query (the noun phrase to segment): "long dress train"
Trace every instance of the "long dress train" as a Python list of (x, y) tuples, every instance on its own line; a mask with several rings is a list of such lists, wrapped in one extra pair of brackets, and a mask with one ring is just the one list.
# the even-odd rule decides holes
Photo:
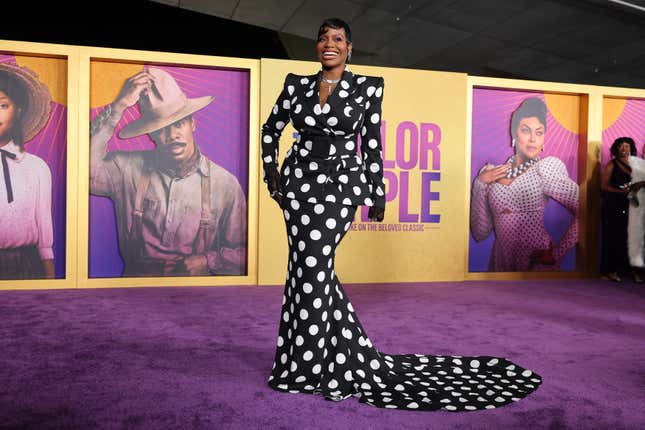
[(268, 383), (274, 389), (294, 393), (319, 394), (330, 400), (341, 400), (351, 396), (359, 397), (360, 402), (378, 407), (414, 410), (434, 410), (461, 411), (496, 408), (518, 400), (533, 392), (541, 383), (540, 376), (505, 359), (488, 356), (439, 356), (415, 354), (391, 355), (380, 352), (372, 345), (359, 320), (334, 271), (334, 260), (336, 248), (350, 227), (357, 208), (328, 202), (315, 204), (288, 199), (283, 212), (286, 223), (289, 247), (288, 273), (284, 292), (280, 325), (274, 364)]

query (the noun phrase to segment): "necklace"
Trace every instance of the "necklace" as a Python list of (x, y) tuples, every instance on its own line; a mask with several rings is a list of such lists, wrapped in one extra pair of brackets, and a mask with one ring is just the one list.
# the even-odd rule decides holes
[(321, 77), (322, 81), (328, 84), (327, 89), (328, 87), (328, 95), (331, 95), (332, 89), (336, 83), (337, 84), (340, 80), (341, 79), (332, 80)]
[[(531, 167), (539, 161), (539, 157), (537, 157), (532, 159), (528, 159), (518, 166), (510, 169), (505, 178), (515, 178), (520, 175)], [(515, 162), (516, 156), (514, 155), (509, 158), (507, 162), (513, 165)]]

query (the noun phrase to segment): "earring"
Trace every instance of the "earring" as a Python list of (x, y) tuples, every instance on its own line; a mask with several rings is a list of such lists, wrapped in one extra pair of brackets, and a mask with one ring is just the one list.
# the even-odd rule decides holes
[(348, 51), (347, 60), (348, 63), (351, 62), (352, 51)]
[(512, 140), (512, 147), (515, 147), (516, 145), (516, 140), (514, 137)]

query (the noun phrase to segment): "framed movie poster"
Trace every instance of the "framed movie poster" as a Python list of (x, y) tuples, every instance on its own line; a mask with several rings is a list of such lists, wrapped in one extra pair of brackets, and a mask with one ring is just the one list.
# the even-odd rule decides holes
[(256, 133), (252, 112), (256, 107), (256, 61), (150, 53), (146, 54), (129, 51), (105, 52), (88, 52), (89, 84), (87, 167), (88, 231), (87, 278), (100, 287), (107, 278), (127, 280), (126, 285), (198, 285), (251, 283), (249, 278), (255, 276), (254, 232), (255, 190), (254, 180)]
[(576, 248), (580, 234), (579, 218), (580, 198), (579, 151), (586, 146), (580, 144), (582, 132), (581, 107), (585, 102), (580, 95), (496, 88), (474, 87), (472, 94), (472, 118), (469, 226), (469, 272), (537, 272), (574, 271), (576, 267)]
[(0, 59), (0, 177), (0, 287), (19, 288), (52, 288), (73, 286), (75, 276), (72, 271), (75, 254), (75, 231), (69, 228), (68, 221), (73, 224), (75, 207), (73, 202), (68, 202), (68, 197), (76, 184), (74, 180), (75, 159), (69, 157), (68, 143), (75, 130), (75, 121), (70, 122), (75, 116), (74, 106), (70, 109), (70, 101), (75, 102), (76, 89), (68, 90), (68, 81), (76, 75), (76, 59), (72, 48), (62, 46), (16, 42), (3, 42)]

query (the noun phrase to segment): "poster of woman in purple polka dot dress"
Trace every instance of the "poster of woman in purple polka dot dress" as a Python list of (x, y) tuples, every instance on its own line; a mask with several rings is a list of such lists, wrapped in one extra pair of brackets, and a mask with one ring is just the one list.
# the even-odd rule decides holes
[(90, 190), (89, 277), (246, 275), (247, 271), (247, 208), (249, 137), (249, 71), (213, 68), (149, 65), (112, 62), (91, 61)]
[(474, 88), (473, 109), (469, 264), (469, 272), (544, 271), (575, 269), (575, 247), (578, 240), (578, 213), (579, 187), (576, 181), (579, 139), (578, 128), (579, 97), (483, 88)]

